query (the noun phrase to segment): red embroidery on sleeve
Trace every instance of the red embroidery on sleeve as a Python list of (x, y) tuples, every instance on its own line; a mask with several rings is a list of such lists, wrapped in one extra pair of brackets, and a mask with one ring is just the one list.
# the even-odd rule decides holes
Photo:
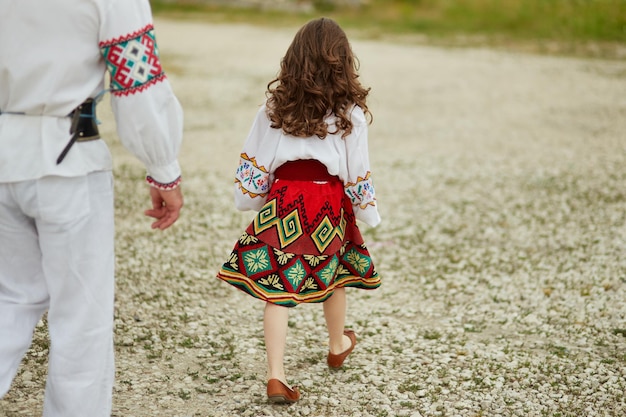
[(142, 91), (166, 78), (159, 60), (159, 55), (153, 25), (149, 24), (140, 30), (111, 40), (100, 42), (100, 48), (111, 77), (111, 93), (118, 96), (134, 94)]

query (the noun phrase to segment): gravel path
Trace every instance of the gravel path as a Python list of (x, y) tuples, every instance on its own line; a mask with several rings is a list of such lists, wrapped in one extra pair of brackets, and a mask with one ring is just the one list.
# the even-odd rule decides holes
[[(343, 371), (329, 372), (324, 360), (327, 350), (323, 317), (320, 305), (304, 305), (292, 310), (286, 362), (289, 381), (302, 387), (303, 399), (291, 407), (268, 405), (265, 396), (265, 361), (262, 337), (262, 304), (214, 278), (214, 274), (253, 214), (234, 212), (230, 187), (239, 151), (264, 92), (295, 30), (156, 20), (163, 61), (186, 112), (186, 140), (181, 158), (185, 173), (186, 206), (184, 216), (174, 229), (155, 234), (141, 213), (148, 204), (140, 166), (120, 149), (106, 104), (101, 106), (102, 129), (116, 156), (118, 284), (116, 322), (117, 378), (114, 396), (114, 417), (306, 416), (624, 416), (626, 410), (626, 62), (572, 59), (477, 49), (447, 49), (353, 38), (353, 46), (362, 63), (362, 82), (372, 87), (370, 149), (383, 224), (377, 229), (362, 229), (384, 281), (379, 291), (349, 291), (348, 323), (360, 340)], [(40, 416), (48, 341), (43, 321), (10, 393), (0, 403), (6, 417)]]

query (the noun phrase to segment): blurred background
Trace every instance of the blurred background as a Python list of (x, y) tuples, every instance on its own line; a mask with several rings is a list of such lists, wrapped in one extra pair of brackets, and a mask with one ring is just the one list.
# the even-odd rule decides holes
[(535, 52), (626, 59), (626, 0), (231, 0), (151, 0), (155, 13), (190, 17), (215, 21), (233, 21), (277, 25), (298, 25), (310, 18), (322, 14), (335, 18), (343, 27), (360, 30), (369, 37), (410, 36), (413, 40), (457, 46), (467, 46), (485, 45), (518, 49)]

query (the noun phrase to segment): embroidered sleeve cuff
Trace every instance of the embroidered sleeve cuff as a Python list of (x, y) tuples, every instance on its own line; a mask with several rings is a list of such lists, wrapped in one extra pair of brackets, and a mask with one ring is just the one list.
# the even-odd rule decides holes
[(375, 206), (375, 200), (376, 202), (374, 186), (370, 177), (370, 171), (363, 177), (358, 177), (356, 183), (347, 183), (345, 186), (345, 193), (350, 199), (353, 205), (363, 209), (370, 205)]
[(252, 198), (259, 197), (263, 197), (269, 192), (269, 173), (264, 166), (259, 166), (255, 158), (243, 153), (240, 157), (240, 163), (236, 173), (235, 180), (238, 185), (240, 192), (245, 195), (246, 194)]
[(175, 181), (166, 184), (160, 183), (155, 180), (150, 176), (148, 176), (150, 175), (146, 176), (146, 181), (150, 186), (161, 190), (165, 190), (165, 191), (174, 189), (178, 187), (182, 181), (182, 177), (179, 176)]
[[(147, 174), (151, 177), (157, 182), (165, 184), (171, 182), (175, 179), (181, 176), (181, 169), (177, 159), (165, 165), (159, 165), (153, 164), (148, 162), (149, 157), (144, 155), (145, 156), (138, 158), (144, 162)], [(161, 156), (169, 159), (172, 156), (166, 155)], [(171, 151), (172, 154), (175, 151)]]

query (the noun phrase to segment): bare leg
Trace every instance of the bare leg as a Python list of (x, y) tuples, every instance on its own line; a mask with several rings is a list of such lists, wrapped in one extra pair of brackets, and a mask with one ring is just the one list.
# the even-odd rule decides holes
[(268, 379), (277, 379), (286, 384), (286, 379), (283, 360), (285, 350), (288, 325), (288, 308), (267, 302), (265, 307), (264, 314), (264, 332), (268, 366)]
[(350, 348), (351, 344), (351, 340), (343, 334), (345, 324), (346, 310), (346, 299), (345, 288), (339, 288), (334, 290), (334, 294), (323, 303), (324, 313), (329, 335), (329, 348), (331, 353), (335, 354), (339, 354)]

